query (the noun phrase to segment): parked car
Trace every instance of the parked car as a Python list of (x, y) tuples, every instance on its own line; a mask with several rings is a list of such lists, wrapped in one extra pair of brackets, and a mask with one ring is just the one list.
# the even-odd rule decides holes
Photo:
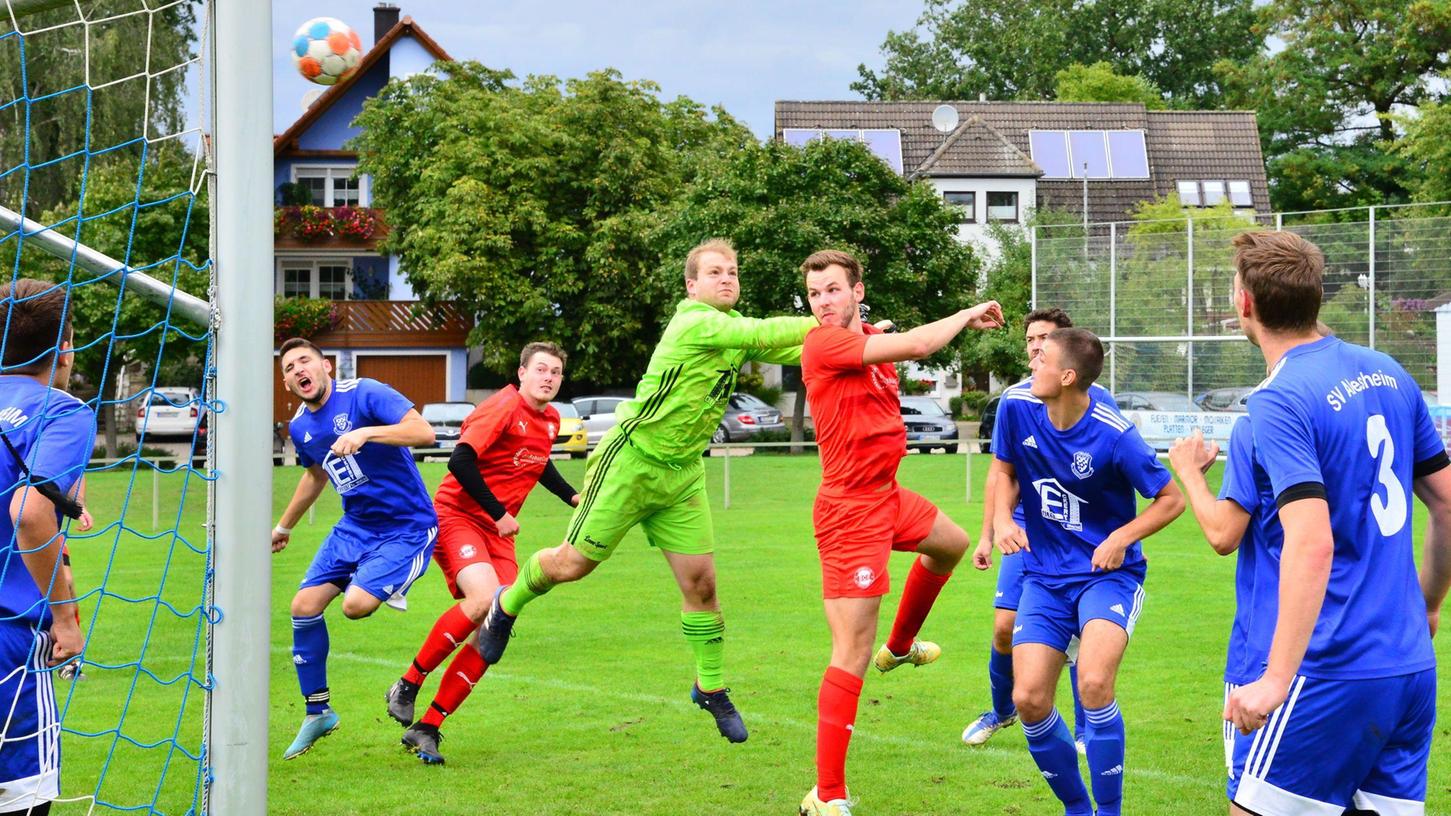
[(1246, 399), (1255, 390), (1255, 386), (1242, 386), (1214, 389), (1206, 392), (1200, 399), (1196, 400), (1200, 409), (1205, 411), (1226, 412), (1243, 412), (1247, 411)]
[(977, 434), (980, 441), (979, 450), (991, 453), (991, 442), (995, 426), (996, 415), (1001, 399), (1001, 395), (992, 397), (983, 407)]
[(191, 438), (195, 435), (201, 419), (202, 407), (197, 399), (196, 388), (156, 388), (137, 411), (135, 433), (139, 444), (143, 431), (148, 441), (168, 437)]
[(616, 424), (615, 411), (618, 406), (629, 399), (628, 397), (612, 396), (586, 396), (571, 400), (586, 428), (588, 445), (591, 449), (598, 444), (603, 435)]
[(575, 405), (568, 402), (557, 401), (549, 403), (558, 411), (561, 419), (552, 452), (556, 454), (564, 453), (573, 458), (580, 458), (585, 456), (589, 448), (587, 435), (584, 424)]
[(432, 426), (436, 437), (434, 447), (448, 449), (456, 447), (460, 437), (462, 423), (474, 409), (474, 404), (467, 402), (426, 403), (420, 412), (424, 420)]
[(733, 393), (729, 398), (727, 408), (717, 429), (710, 440), (718, 444), (746, 440), (755, 435), (764, 431), (785, 430), (781, 412), (753, 395), (742, 393)]
[(1121, 411), (1153, 411), (1183, 413), (1197, 413), (1201, 410), (1185, 393), (1176, 392), (1148, 391), (1144, 392), (1132, 391), (1116, 393), (1114, 397)]
[(902, 396), (900, 400), (900, 412), (906, 428), (908, 448), (928, 451), (935, 448), (940, 448), (951, 454), (959, 450), (959, 433), (956, 423), (933, 398), (918, 396)]

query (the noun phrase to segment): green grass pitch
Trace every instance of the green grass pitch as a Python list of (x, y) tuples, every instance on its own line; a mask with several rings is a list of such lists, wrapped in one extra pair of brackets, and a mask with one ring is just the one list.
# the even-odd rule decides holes
[[(563, 814), (790, 814), (813, 783), (815, 696), (830, 651), (809, 512), (820, 470), (815, 457), (755, 456), (731, 460), (732, 508), (722, 508), (722, 459), (706, 460), (715, 516), (719, 589), (727, 623), (727, 681), (752, 733), (748, 743), (732, 746), (719, 737), (709, 716), (689, 703), (693, 661), (679, 630), (679, 596), (663, 559), (634, 532), (610, 562), (580, 584), (558, 588), (523, 615), (508, 654), (444, 728), (446, 767), (426, 767), (399, 746), (401, 728), (384, 713), (383, 693), (405, 668), (437, 616), (451, 603), (435, 566), (415, 584), (405, 615), (383, 607), (368, 620), (350, 621), (330, 608), (330, 686), (342, 728), (296, 761), (279, 760), (304, 712), (290, 658), (289, 600), (316, 547), (340, 512), (337, 495), (327, 490), (312, 523), (299, 524), (290, 547), (272, 560), (270, 699), (270, 735), (269, 811), (284, 814), (416, 813)], [(121, 474), (92, 474), (88, 491), (98, 530), (71, 543), (92, 663), (84, 681), (56, 686), (67, 727), (97, 736), (64, 736), (63, 796), (83, 801), (57, 806), (56, 813), (86, 813), (93, 794), (112, 804), (180, 814), (190, 808), (199, 766), (184, 754), (200, 746), (201, 706), (198, 606), (205, 562), (199, 554), (206, 484), (182, 474), (161, 477), (160, 527), (181, 531), (151, 534), (151, 474)], [(972, 750), (958, 740), (963, 727), (988, 705), (986, 667), (994, 576), (964, 565), (944, 591), (922, 634), (944, 648), (936, 665), (867, 677), (848, 764), (848, 779), (860, 814), (1061, 814), (1033, 764), (1017, 727)], [(1148, 542), (1148, 599), (1121, 673), (1117, 694), (1128, 728), (1126, 812), (1139, 814), (1219, 814), (1225, 812), (1220, 721), (1223, 653), (1232, 611), (1233, 559), (1214, 556), (1188, 514)], [(901, 483), (924, 494), (975, 535), (981, 520), (981, 503), (965, 504), (963, 457), (913, 455), (902, 463)], [(545, 491), (536, 491), (521, 516), (520, 556), (560, 541), (569, 510)], [(1439, 726), (1431, 763), (1428, 813), (1451, 813), (1451, 731)], [(896, 554), (878, 642), (886, 635), (909, 560)], [(292, 492), (299, 469), (275, 471), (274, 518)], [(579, 485), (583, 462), (563, 462), (560, 470)], [(974, 455), (974, 487), (981, 487), (988, 459)], [(422, 467), (431, 487), (443, 477), (442, 463)], [(437, 686), (433, 677), (420, 695), (420, 710)], [(117, 532), (123, 508), (127, 525), (146, 535)], [(1060, 687), (1060, 710), (1070, 717), (1066, 687)]]

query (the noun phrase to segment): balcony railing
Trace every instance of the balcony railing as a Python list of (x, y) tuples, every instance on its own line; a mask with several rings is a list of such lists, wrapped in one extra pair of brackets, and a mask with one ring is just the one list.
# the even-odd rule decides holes
[(336, 302), (341, 318), (336, 327), (312, 338), (319, 346), (352, 348), (464, 346), (473, 321), (452, 303), (446, 303), (430, 306), (414, 301), (357, 300)]

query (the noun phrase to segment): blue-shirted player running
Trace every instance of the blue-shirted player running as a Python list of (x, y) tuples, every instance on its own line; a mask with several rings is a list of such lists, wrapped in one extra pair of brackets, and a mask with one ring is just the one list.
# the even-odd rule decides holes
[[(1000, 563), (995, 593), (993, 638), (989, 652), (988, 671), (992, 706), (966, 727), (961, 738), (968, 746), (986, 743), (997, 731), (1017, 723), (1017, 712), (1013, 702), (1012, 635), (1022, 590), (1023, 557), (1004, 557)], [(1055, 308), (1031, 310), (1024, 319), (1027, 355), (1031, 369), (1049, 333), (1058, 328), (1069, 328), (1073, 325), (1070, 317), (1063, 309)], [(997, 483), (994, 472), (990, 472), (985, 486), (983, 524), (978, 545), (972, 558), (975, 569), (986, 570), (991, 567), (993, 542), (992, 525)], [(1070, 684), (1074, 697), (1074, 725), (1075, 743), (1080, 753), (1084, 752), (1085, 717), (1078, 691), (1076, 663), (1069, 663)], [(1090, 388), (1091, 395), (1113, 409), (1119, 408), (1108, 390), (1095, 382)], [(1032, 380), (1026, 380), (1006, 389), (1029, 392)], [(1025, 524), (1020, 501), (1014, 511), (1014, 520), (1021, 527)]]
[[(1276, 621), (1261, 672), (1229, 694), (1223, 717), (1251, 739), (1235, 740), (1229, 789), (1231, 814), (1340, 814), (1348, 809), (1398, 815), (1423, 813), (1435, 712), (1435, 658), (1431, 642), (1451, 576), (1451, 465), (1414, 380), (1390, 356), (1318, 334), (1315, 325), (1322, 297), (1323, 255), (1313, 244), (1290, 232), (1252, 232), (1236, 236), (1233, 302), (1244, 333), (1261, 349), (1270, 374), (1248, 401), (1254, 460), (1265, 472), (1283, 531), (1278, 570), (1256, 569), (1252, 617), (1271, 616)], [(1414, 560), (1410, 516), (1412, 491), (1424, 501), (1430, 516), (1419, 578)]]
[(280, 359), (284, 385), (303, 402), (288, 428), (300, 462), (306, 469), (271, 538), (274, 553), (287, 546), (291, 530), (330, 480), (342, 498), (343, 516), (319, 548), (292, 602), (293, 656), (307, 712), (296, 739), (285, 751), (283, 759), (296, 758), (338, 727), (339, 716), (331, 709), (326, 670), (329, 642), (323, 611), (342, 592), (343, 614), (352, 620), (369, 616), (384, 602), (403, 610), (408, 589), (427, 568), (437, 533), (437, 517), (428, 491), (407, 447), (433, 444), (435, 433), (407, 399), (390, 387), (371, 379), (331, 380), (331, 365), (313, 343), (296, 337), (282, 344)]
[[(1080, 691), (1085, 709), (1087, 758), (1098, 815), (1120, 816), (1125, 750), (1124, 724), (1115, 699), (1116, 673), (1143, 604), (1146, 567), (1140, 541), (1170, 523), (1184, 509), (1181, 492), (1132, 424), (1089, 392), (1102, 369), (1104, 347), (1090, 331), (1068, 327), (1050, 333), (1034, 367), (1031, 391), (1006, 393), (994, 433), (994, 469), (1000, 473), (994, 519), (995, 542), (1004, 555), (1023, 550), (1024, 586), (1014, 633), (1014, 698), (1032, 756), (1068, 816), (1093, 816), (1094, 808), (1080, 774), (1074, 740), (1054, 705), (1054, 692), (1075, 637)], [(1027, 531), (1013, 521), (1013, 509), (1021, 494)], [(1142, 513), (1137, 513), (1135, 492), (1153, 500)]]
[(64, 391), (73, 363), (65, 286), (23, 278), (2, 287), (5, 296), (0, 305), (0, 325), (3, 329), (3, 373), (0, 378), (0, 487), (7, 512), (0, 513), (0, 725), (0, 813), (22, 812), (45, 814), (59, 794), (60, 724), (52, 684), (53, 668), (81, 653), (84, 643), (75, 611), (73, 592), (62, 571), (62, 514), (78, 519), (77, 488), (92, 450), (96, 418), (90, 408)]

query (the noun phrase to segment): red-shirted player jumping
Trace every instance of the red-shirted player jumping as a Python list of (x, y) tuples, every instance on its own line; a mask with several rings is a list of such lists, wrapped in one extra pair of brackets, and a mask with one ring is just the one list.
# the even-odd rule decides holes
[(514, 582), (518, 569), (513, 539), (521, 529), (516, 517), (534, 484), (541, 483), (564, 502), (577, 506), (580, 497), (549, 460), (561, 418), (549, 403), (562, 383), (566, 354), (554, 343), (534, 342), (521, 351), (518, 388), (509, 385), (479, 405), (463, 422), (459, 441), (449, 461), (449, 469), (434, 499), (440, 528), (434, 554), (454, 597), (461, 600), (439, 618), (407, 672), (390, 688), (386, 696), (389, 716), (408, 727), (401, 741), (427, 764), (441, 764), (439, 725), (464, 702), (487, 668), (476, 647), (460, 649), (450, 664), (430, 706), (419, 722), (414, 722), (415, 697), (426, 676), (466, 640), (472, 642), (498, 587)]
[(874, 659), (882, 673), (904, 664), (924, 665), (941, 655), (937, 645), (914, 639), (941, 589), (970, 544), (967, 533), (927, 500), (897, 484), (896, 471), (907, 449), (894, 363), (924, 358), (944, 347), (965, 328), (989, 329), (1004, 325), (1001, 309), (994, 300), (901, 334), (885, 334), (861, 322), (860, 305), (864, 297), (861, 264), (848, 253), (828, 249), (811, 255), (802, 265), (810, 306), (820, 325), (806, 335), (802, 355), (802, 376), (815, 424), (824, 477), (814, 506), (814, 529), (823, 572), (824, 607), (833, 642), (831, 660), (821, 684), (818, 701), (817, 784), (799, 807), (802, 816), (851, 816), (843, 769), (864, 676), (875, 638), (881, 597), (888, 592), (887, 558), (893, 549), (919, 553), (908, 575), (891, 634)]

